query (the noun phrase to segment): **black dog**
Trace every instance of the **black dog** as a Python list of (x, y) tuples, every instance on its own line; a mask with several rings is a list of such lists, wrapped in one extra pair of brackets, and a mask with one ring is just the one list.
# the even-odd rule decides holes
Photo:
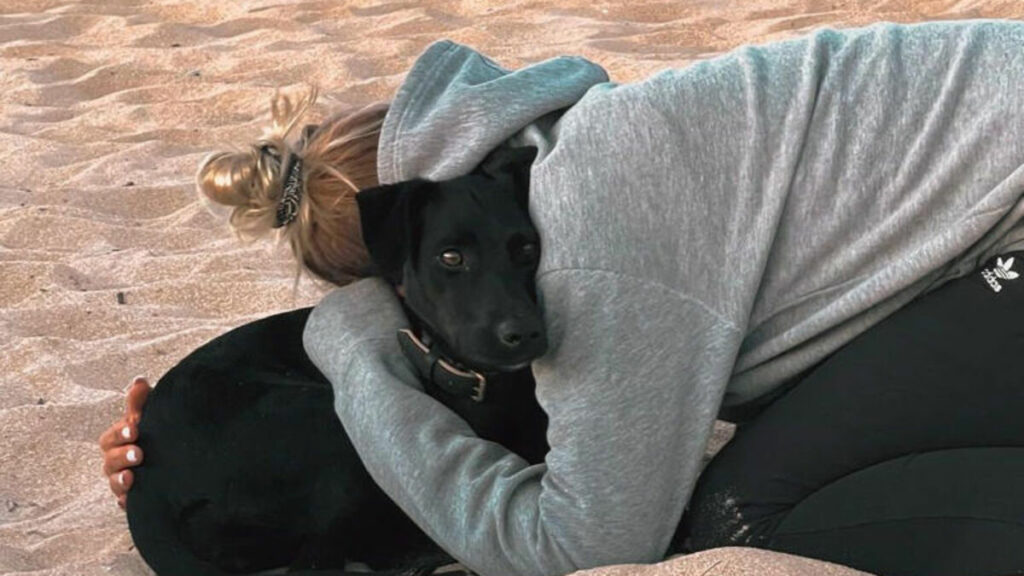
[[(529, 362), (546, 352), (547, 343), (541, 311), (537, 303), (534, 280), (540, 251), (538, 235), (527, 214), (529, 167), (536, 148), (499, 149), (483, 162), (477, 173), (443, 183), (418, 180), (362, 191), (357, 197), (365, 243), (379, 272), (402, 296), (409, 319), (427, 342), (417, 341), (408, 333), (399, 337), (407, 356), (420, 373), (426, 390), (461, 415), (480, 436), (498, 441), (532, 462), (542, 461), (547, 449), (545, 435), (547, 419), (536, 403)], [(470, 365), (476, 372), (461, 368)]]
[[(268, 333), (299, 334), (307, 314), (278, 315), (236, 330), (203, 346), (164, 376), (147, 401), (138, 442), (146, 452), (146, 464), (138, 469), (127, 501), (128, 523), (141, 555), (160, 576), (217, 576), (290, 566), (292, 574), (341, 575), (348, 560), (366, 563), (376, 570), (421, 574), (450, 561), (372, 482), (335, 415), (331, 385), (307, 359), (298, 338), (270, 342)], [(365, 243), (380, 272), (401, 294), (414, 329), (399, 334), (402, 349), (422, 377), (425, 389), (465, 419), (481, 437), (501, 443), (531, 462), (541, 461), (548, 448), (545, 437), (547, 418), (536, 402), (528, 363), (545, 351), (546, 341), (533, 283), (539, 252), (537, 235), (526, 213), (529, 168), (535, 149), (501, 149), (472, 174), (440, 183), (419, 180), (362, 191), (358, 196)], [(239, 339), (253, 346), (240, 349)]]

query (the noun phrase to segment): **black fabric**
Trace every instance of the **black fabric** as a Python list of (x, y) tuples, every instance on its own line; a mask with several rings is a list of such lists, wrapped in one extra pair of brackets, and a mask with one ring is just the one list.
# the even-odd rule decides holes
[(672, 550), (693, 551), (728, 545), (755, 546), (832, 561), (883, 575), (1000, 575), (1024, 573), (1024, 279), (1016, 274), (1024, 268), (1024, 252), (990, 260), (980, 269), (920, 297), (834, 354), (755, 418), (739, 427), (733, 440), (710, 462), (699, 480)]

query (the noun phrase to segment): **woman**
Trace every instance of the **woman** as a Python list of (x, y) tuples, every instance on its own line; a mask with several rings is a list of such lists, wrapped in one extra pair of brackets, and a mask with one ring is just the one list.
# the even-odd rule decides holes
[[(377, 177), (382, 184), (418, 177), (442, 179), (466, 173), (501, 142), (539, 147), (531, 174), (530, 209), (544, 246), (537, 281), (549, 330), (550, 352), (534, 364), (538, 401), (548, 414), (550, 451), (544, 465), (530, 466), (507, 450), (476, 438), (461, 420), (387, 367), (405, 320), (393, 292), (378, 279), (360, 280), (330, 294), (311, 312), (303, 336), (307, 354), (336, 387), (336, 411), (374, 479), (432, 538), (480, 574), (558, 574), (589, 566), (659, 560), (666, 551), (743, 544), (796, 552), (883, 573), (1004, 573), (1023, 565), (1020, 550), (1001, 547), (1021, 537), (1024, 467), (1024, 393), (1007, 363), (1019, 351), (1024, 301), (1010, 252), (1022, 249), (1024, 94), (1024, 24), (1005, 22), (963, 22), (819, 32), (806, 38), (738, 51), (629, 85), (610, 84), (600, 67), (579, 58), (558, 58), (509, 73), (467, 47), (440, 41), (420, 56), (387, 111), (374, 146)], [(237, 205), (232, 222), (248, 230), (284, 223), (300, 259), (312, 272), (339, 284), (366, 273), (351, 195), (374, 182), (347, 179), (347, 165), (320, 155), (349, 139), (329, 121), (297, 145), (307, 189), (295, 222), (274, 220), (282, 188), (280, 139), (269, 141), (250, 157), (216, 156), (200, 172), (201, 188), (215, 200)], [(718, 414), (747, 420), (694, 486), (713, 421)], [(119, 479), (130, 444), (115, 447), (107, 434), (108, 473)], [(912, 460), (924, 452), (942, 454), (925, 475)], [(982, 491), (962, 489), (964, 480), (987, 480)], [(336, 191), (325, 200), (316, 193), (330, 181)], [(961, 333), (979, 321), (986, 333)], [(331, 259), (332, 248), (347, 250), (345, 258)]]

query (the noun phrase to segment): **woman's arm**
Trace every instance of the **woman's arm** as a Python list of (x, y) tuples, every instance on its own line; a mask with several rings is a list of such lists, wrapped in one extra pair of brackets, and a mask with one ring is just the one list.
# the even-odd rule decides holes
[[(311, 313), (304, 337), (308, 354), (335, 386), (337, 412), (371, 475), (417, 524), (460, 561), (481, 574), (560, 574), (598, 565), (659, 560), (666, 549), (690, 493), (728, 375), (729, 362), (700, 363), (697, 358), (733, 358), (740, 334), (704, 307), (660, 286), (602, 272), (565, 270), (547, 274), (538, 281), (546, 308), (562, 311), (550, 327), (551, 353), (534, 364), (538, 399), (549, 416), (548, 436), (551, 450), (544, 464), (532, 466), (499, 445), (477, 438), (463, 420), (422, 391), (398, 348), (395, 331), (406, 323), (389, 285), (372, 278), (333, 292)], [(637, 347), (635, 343), (655, 339), (665, 345)]]

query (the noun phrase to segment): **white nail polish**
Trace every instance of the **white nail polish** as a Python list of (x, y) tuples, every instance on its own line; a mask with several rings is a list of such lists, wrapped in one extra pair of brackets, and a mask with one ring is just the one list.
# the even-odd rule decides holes
[(127, 452), (126, 457), (128, 461), (133, 463), (137, 461), (137, 455), (135, 449), (131, 449)]
[(124, 439), (129, 439), (131, 435), (131, 432), (130, 428), (126, 426), (122, 428), (121, 433)]
[(133, 388), (137, 381), (142, 380), (146, 380), (146, 377), (141, 375), (135, 377), (123, 388), (123, 392), (127, 393), (129, 391)]
[(124, 486), (125, 482), (124, 477), (125, 479), (125, 474), (126, 473), (122, 472), (118, 474), (118, 481), (120, 485)]

